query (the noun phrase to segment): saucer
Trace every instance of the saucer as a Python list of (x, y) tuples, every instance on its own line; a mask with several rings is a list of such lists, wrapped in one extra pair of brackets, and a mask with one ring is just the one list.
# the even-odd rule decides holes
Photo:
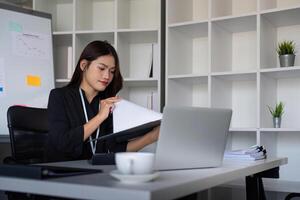
[(115, 178), (121, 181), (121, 182), (132, 183), (138, 183), (147, 182), (155, 179), (159, 176), (159, 172), (155, 172), (151, 174), (133, 174), (135, 175), (121, 174), (118, 170), (114, 170), (110, 172), (110, 175)]

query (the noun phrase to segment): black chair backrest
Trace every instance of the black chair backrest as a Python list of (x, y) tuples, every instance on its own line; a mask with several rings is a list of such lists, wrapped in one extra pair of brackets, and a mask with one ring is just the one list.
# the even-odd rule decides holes
[(8, 126), (10, 137), (12, 157), (16, 162), (24, 164), (40, 163), (45, 161), (44, 157), (45, 145), (48, 135), (48, 124), (47, 109), (41, 108), (37, 108), (18, 106), (12, 106), (8, 108), (7, 114)]

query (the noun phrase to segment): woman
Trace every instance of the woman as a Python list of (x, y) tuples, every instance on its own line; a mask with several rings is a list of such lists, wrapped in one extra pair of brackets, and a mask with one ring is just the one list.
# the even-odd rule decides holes
[(112, 121), (113, 117), (111, 112), (115, 103), (121, 99), (116, 95), (123, 85), (123, 79), (120, 73), (119, 62), (118, 56), (115, 50), (109, 43), (101, 41), (93, 41), (86, 46), (81, 55), (77, 64), (75, 71), (69, 84), (62, 88), (57, 88), (52, 90), (49, 97), (48, 107), (49, 123), (49, 137), (46, 148), (46, 157), (48, 162), (55, 161), (61, 161), (83, 159), (90, 159), (93, 153), (103, 153), (127, 151), (137, 151), (157, 140), (159, 132), (159, 128), (155, 128), (151, 131), (143, 136), (129, 142), (118, 142), (114, 139), (98, 142), (94, 139), (113, 132), (113, 125)]

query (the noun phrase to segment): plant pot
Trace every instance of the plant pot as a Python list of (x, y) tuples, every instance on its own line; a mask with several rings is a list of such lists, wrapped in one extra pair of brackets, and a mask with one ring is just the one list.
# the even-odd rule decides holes
[(274, 117), (273, 120), (273, 127), (276, 128), (280, 128), (281, 126), (281, 117)]
[(287, 54), (285, 55), (280, 55), (279, 57), (280, 63), (280, 67), (285, 67), (294, 66), (295, 56), (294, 54)]

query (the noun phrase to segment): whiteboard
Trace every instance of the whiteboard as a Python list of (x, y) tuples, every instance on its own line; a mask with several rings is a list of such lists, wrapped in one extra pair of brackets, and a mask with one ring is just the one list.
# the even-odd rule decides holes
[(38, 12), (0, 3), (0, 89), (0, 135), (8, 135), (7, 120), (7, 110), (9, 106), (16, 105), (21, 105), (35, 107), (47, 107), (49, 93), (54, 86), (53, 48), (52, 43), (51, 15), (49, 14)]

